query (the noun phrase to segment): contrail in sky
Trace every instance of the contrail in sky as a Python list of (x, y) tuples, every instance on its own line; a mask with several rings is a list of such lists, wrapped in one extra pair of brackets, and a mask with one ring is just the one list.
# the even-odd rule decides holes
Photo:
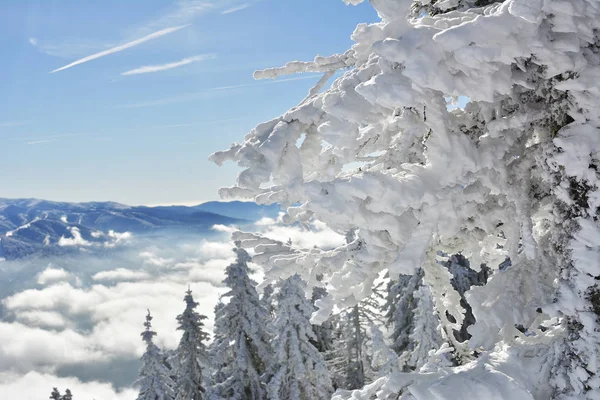
[(165, 35), (179, 30), (188, 26), (190, 24), (169, 28), (164, 29), (153, 33), (143, 37), (124, 44), (94, 54), (83, 58), (73, 62), (67, 65), (54, 70), (49, 73), (53, 73), (70, 68), (77, 65), (111, 54), (116, 53), (135, 46), (150, 40), (152, 40)]

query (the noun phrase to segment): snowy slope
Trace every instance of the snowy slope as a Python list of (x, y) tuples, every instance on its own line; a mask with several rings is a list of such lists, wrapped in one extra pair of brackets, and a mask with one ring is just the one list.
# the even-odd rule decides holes
[[(7, 259), (13, 259), (36, 253), (54, 254), (62, 251), (69, 247), (85, 246), (108, 244), (116, 240), (119, 232), (140, 233), (154, 232), (165, 229), (182, 229), (207, 230), (216, 224), (230, 225), (248, 223), (261, 217), (261, 207), (253, 203), (244, 207), (246, 203), (232, 204), (229, 212), (228, 203), (219, 204), (215, 202), (209, 204), (208, 208), (219, 210), (234, 217), (203, 210), (202, 205), (195, 207), (175, 206), (159, 207), (131, 206), (110, 202), (75, 203), (55, 202), (33, 199), (0, 199), (0, 253)], [(250, 210), (245, 214), (244, 209)]]

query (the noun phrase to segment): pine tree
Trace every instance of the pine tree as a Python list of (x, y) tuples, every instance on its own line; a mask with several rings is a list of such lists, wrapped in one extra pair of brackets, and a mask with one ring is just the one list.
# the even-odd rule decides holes
[(137, 400), (170, 400), (174, 398), (174, 383), (170, 377), (170, 372), (163, 362), (163, 355), (159, 348), (153, 342), (153, 338), (157, 333), (151, 330), (152, 327), (151, 322), (153, 318), (149, 310), (144, 323), (145, 330), (141, 333), (142, 339), (146, 344), (146, 350), (141, 359), (142, 364), (136, 384), (140, 386), (140, 390), (138, 395)]
[[(315, 336), (313, 343), (320, 352), (326, 354), (334, 349), (334, 328), (337, 321), (337, 316), (332, 316), (324, 322), (319, 325), (314, 325), (313, 328)], [(327, 290), (321, 287), (314, 287), (312, 294), (311, 300), (313, 307), (316, 301), (326, 296)]]
[(266, 398), (265, 386), (261, 377), (270, 363), (271, 354), (270, 339), (268, 328), (270, 319), (268, 313), (260, 299), (255, 287), (257, 285), (249, 278), (250, 270), (247, 264), (250, 260), (249, 254), (236, 243), (235, 253), (237, 257), (236, 262), (226, 268), (226, 277), (223, 282), (230, 289), (222, 298), (229, 300), (216, 309), (214, 341), (211, 347), (211, 355), (214, 369), (213, 376), (213, 394), (222, 398), (244, 400), (258, 400)]
[(264, 287), (262, 296), (261, 301), (263, 305), (267, 311), (270, 317), (274, 317), (275, 307), (274, 288), (273, 284), (270, 283)]
[(53, 389), (49, 398), (52, 400), (61, 400), (62, 397), (58, 389), (55, 387)]
[(62, 397), (62, 400), (73, 400), (73, 397), (71, 392), (70, 389), (67, 388), (65, 391), (65, 393)]
[(385, 377), (394, 372), (398, 372), (400, 368), (398, 355), (388, 345), (380, 328), (375, 324), (371, 324), (370, 331), (370, 338), (368, 347), (371, 363), (370, 368), (374, 373), (376, 378)]
[(391, 328), (392, 332), (391, 337), (393, 350), (399, 355), (406, 351), (411, 349), (410, 335), (413, 328), (413, 315), (416, 304), (415, 305), (414, 293), (422, 283), (422, 278), (423, 274), (420, 269), (415, 275), (408, 275), (400, 274), (396, 280), (390, 280), (388, 284), (387, 297), (383, 309), (386, 313), (386, 325)]
[(305, 293), (306, 285), (297, 274), (283, 281), (278, 297), (275, 323), (272, 331), (277, 332), (273, 345), (275, 355), (268, 373), (269, 377), (268, 387), (269, 399), (274, 400), (312, 400), (329, 399), (332, 391), (331, 380), (323, 356), (312, 343), (316, 338), (310, 320), (313, 308)]
[(333, 349), (328, 356), (328, 364), (332, 372), (335, 387), (350, 390), (358, 389), (374, 379), (376, 374), (371, 369), (371, 356), (369, 346), (371, 325), (380, 324), (381, 317), (378, 313), (381, 294), (377, 286), (371, 296), (345, 311), (338, 318)]
[(175, 400), (203, 400), (205, 391), (203, 384), (204, 376), (203, 371), (207, 363), (207, 356), (204, 341), (208, 340), (208, 334), (203, 331), (204, 321), (207, 317), (195, 311), (198, 303), (194, 301), (191, 290), (189, 288), (184, 297), (186, 307), (183, 313), (177, 316), (178, 325), (177, 329), (182, 331), (182, 337), (177, 348), (174, 363), (176, 366), (176, 391)]

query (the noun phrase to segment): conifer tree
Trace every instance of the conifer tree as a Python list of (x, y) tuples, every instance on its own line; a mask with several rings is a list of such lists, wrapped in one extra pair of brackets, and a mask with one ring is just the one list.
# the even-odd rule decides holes
[(52, 400), (61, 400), (62, 397), (59, 390), (55, 387), (53, 389), (49, 398)]
[(306, 285), (297, 274), (284, 281), (277, 297), (277, 307), (273, 330), (277, 334), (274, 339), (274, 360), (268, 373), (269, 377), (268, 389), (269, 399), (274, 400), (313, 400), (329, 399), (332, 391), (331, 380), (323, 356), (312, 343), (316, 338), (309, 320), (314, 309), (306, 296)]
[(73, 397), (71, 392), (70, 389), (67, 388), (65, 391), (65, 393), (62, 397), (62, 400), (73, 400)]
[(354, 306), (343, 312), (338, 319), (333, 349), (328, 358), (328, 364), (332, 372), (335, 387), (350, 390), (358, 389), (375, 378), (375, 374), (371, 369), (371, 355), (369, 350), (370, 328), (373, 324), (379, 324), (381, 317), (378, 313), (380, 295), (379, 286), (374, 289), (373, 294)]
[(203, 370), (207, 363), (206, 347), (204, 343), (208, 338), (208, 334), (203, 331), (204, 321), (207, 317), (198, 313), (195, 309), (199, 304), (193, 300), (192, 292), (189, 288), (184, 297), (186, 307), (183, 313), (177, 316), (178, 325), (177, 329), (182, 331), (182, 337), (176, 351), (176, 359), (174, 363), (176, 366), (176, 391), (175, 400), (203, 400), (205, 391), (203, 384), (204, 377)]
[(373, 372), (376, 378), (384, 377), (394, 372), (399, 371), (399, 359), (397, 354), (388, 345), (385, 340), (384, 335), (379, 327), (375, 324), (371, 324), (370, 331), (370, 337), (368, 349), (369, 351), (371, 364), (370, 368)]
[(148, 310), (144, 324), (145, 330), (141, 333), (142, 339), (146, 344), (146, 350), (141, 359), (142, 364), (136, 384), (140, 386), (140, 390), (138, 395), (137, 400), (172, 400), (174, 395), (174, 383), (170, 377), (170, 370), (164, 365), (163, 355), (159, 348), (153, 342), (153, 338), (157, 333), (151, 330), (152, 327), (151, 322), (153, 318)]
[[(334, 333), (335, 325), (337, 322), (338, 316), (331, 316), (331, 317), (319, 325), (314, 325), (313, 328), (315, 335), (313, 343), (318, 350), (323, 353), (328, 353), (334, 349)], [(313, 287), (312, 298), (311, 297), (313, 307), (316, 301), (324, 297), (327, 293), (325, 288), (319, 287)]]
[(261, 299), (261, 301), (263, 304), (269, 315), (269, 316), (273, 317), (275, 310), (275, 306), (274, 289), (273, 284), (270, 283), (264, 287), (263, 292)]
[(214, 369), (213, 374), (213, 395), (228, 399), (249, 400), (266, 399), (265, 385), (261, 377), (269, 364), (271, 355), (270, 338), (268, 327), (270, 319), (268, 313), (260, 299), (255, 287), (257, 285), (249, 278), (250, 270), (247, 264), (250, 260), (249, 254), (236, 243), (235, 252), (237, 256), (236, 261), (225, 269), (226, 277), (223, 282), (230, 290), (222, 297), (227, 301), (216, 309), (214, 341), (211, 347), (211, 355)]

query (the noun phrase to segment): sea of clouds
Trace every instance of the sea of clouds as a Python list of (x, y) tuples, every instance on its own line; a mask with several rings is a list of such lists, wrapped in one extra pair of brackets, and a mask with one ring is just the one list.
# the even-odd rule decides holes
[[(139, 360), (145, 348), (140, 336), (147, 310), (153, 314), (153, 329), (157, 332), (156, 343), (166, 349), (175, 349), (180, 338), (175, 318), (184, 308), (183, 296), (189, 285), (199, 306), (199, 312), (207, 316), (206, 327), (210, 333), (213, 327), (213, 308), (226, 289), (222, 285), (225, 267), (234, 261), (230, 234), (236, 227), (215, 226), (209, 235), (196, 234), (149, 236), (122, 235), (116, 246), (101, 254), (89, 253), (83, 245), (77, 252), (59, 257), (30, 258), (21, 260), (0, 262), (0, 392), (3, 398), (39, 399), (48, 397), (51, 387), (70, 388), (78, 400), (133, 400), (138, 395), (133, 383), (137, 377)], [(274, 239), (286, 241), (289, 237), (296, 246), (329, 248), (343, 244), (343, 238), (318, 222), (307, 228), (282, 224), (280, 220), (265, 218), (255, 223), (255, 229)], [(263, 278), (259, 266), (253, 265), (255, 281)]]

